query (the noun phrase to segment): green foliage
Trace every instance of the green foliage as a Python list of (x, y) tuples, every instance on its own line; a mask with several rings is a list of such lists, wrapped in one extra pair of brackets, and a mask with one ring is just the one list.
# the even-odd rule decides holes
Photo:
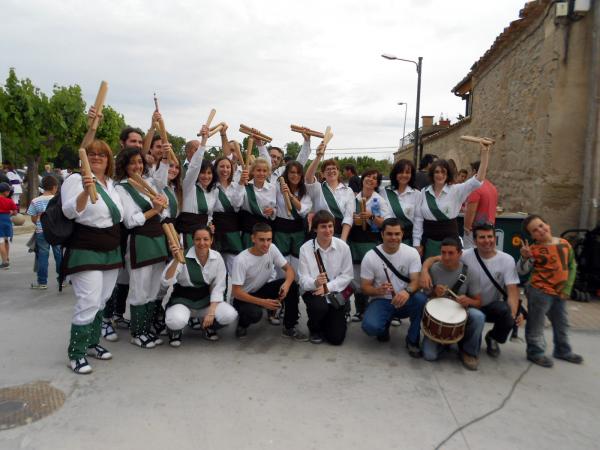
[(294, 159), (296, 159), (300, 151), (302, 146), (297, 142), (288, 142), (285, 147), (286, 151), (285, 152), (285, 156), (289, 156), (293, 158)]
[(184, 148), (186, 141), (183, 137), (179, 136), (173, 135), (167, 132), (170, 143), (174, 152), (182, 161), (186, 159)]
[[(120, 150), (119, 135), (122, 129), (125, 128), (126, 124), (125, 120), (122, 114), (113, 109), (110, 105), (105, 105), (102, 112), (102, 121), (101, 119), (95, 138), (103, 140), (109, 145), (115, 155)], [(81, 136), (82, 138), (88, 128), (85, 128)]]

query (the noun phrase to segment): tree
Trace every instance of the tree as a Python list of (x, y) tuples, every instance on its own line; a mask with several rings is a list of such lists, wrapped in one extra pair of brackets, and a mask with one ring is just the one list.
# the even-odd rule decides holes
[(105, 105), (102, 111), (102, 119), (100, 122), (96, 135), (96, 139), (104, 140), (111, 148), (115, 154), (120, 150), (119, 136), (122, 129), (126, 127), (126, 123), (123, 115), (113, 109), (110, 105)]
[(3, 142), (8, 154), (14, 154), (16, 157), (14, 162), (15, 166), (23, 162), (27, 162), (27, 174), (28, 188), (26, 203), (30, 201), (38, 186), (38, 167), (41, 159), (46, 159), (51, 153), (53, 148), (56, 149), (54, 140), (49, 132), (53, 127), (49, 101), (46, 95), (33, 85), (29, 79), (18, 79), (14, 68), (10, 68), (4, 87), (0, 88), (0, 131), (3, 137)]
[(290, 156), (291, 157), (295, 160), (297, 157), (300, 151), (302, 146), (297, 142), (288, 142), (286, 145), (286, 156)]

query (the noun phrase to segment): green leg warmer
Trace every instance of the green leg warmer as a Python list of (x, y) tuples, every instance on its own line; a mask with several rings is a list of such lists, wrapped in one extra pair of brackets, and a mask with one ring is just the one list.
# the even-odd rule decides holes
[(150, 332), (151, 328), (152, 323), (153, 324), (155, 313), (157, 306), (155, 302), (151, 301), (144, 305), (146, 308), (146, 313), (144, 325), (144, 332), (146, 333)]
[(147, 309), (146, 305), (130, 305), (130, 331), (132, 336), (137, 336), (144, 333), (146, 331), (145, 328)]
[(68, 350), (68, 355), (70, 360), (76, 360), (85, 356), (87, 352), (88, 344), (90, 342), (93, 325), (94, 324), (80, 325), (71, 324), (71, 332)]

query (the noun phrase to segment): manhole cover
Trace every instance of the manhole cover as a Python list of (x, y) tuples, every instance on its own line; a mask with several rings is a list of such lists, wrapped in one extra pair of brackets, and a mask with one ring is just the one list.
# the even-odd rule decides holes
[(30, 384), (0, 389), (0, 430), (4, 430), (31, 423), (40, 419), (50, 414), (58, 409), (64, 404), (65, 398), (65, 394), (60, 390), (53, 387), (47, 382), (35, 382)]

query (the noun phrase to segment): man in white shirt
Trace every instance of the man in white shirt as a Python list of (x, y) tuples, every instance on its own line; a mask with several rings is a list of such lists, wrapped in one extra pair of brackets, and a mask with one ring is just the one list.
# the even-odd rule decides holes
[[(515, 324), (519, 325), (524, 321), (523, 310), (519, 306), (520, 297), (518, 288), (519, 280), (515, 261), (512, 256), (496, 249), (496, 240), (495, 229), (492, 224), (485, 223), (476, 225), (473, 229), (473, 235), (476, 247), (463, 251), (461, 259), (478, 278), (481, 292), (481, 305), (480, 309), (485, 315), (486, 322), (494, 323), (494, 327), (485, 334), (486, 350), (491, 357), (497, 357), (500, 353), (499, 343), (505, 343)], [(432, 264), (441, 257), (430, 257), (424, 263), (420, 281), (421, 287), (426, 288), (432, 284), (428, 272)], [(483, 264), (496, 283), (495, 285), (485, 271), (481, 263)], [(480, 264), (476, 254), (482, 259)], [(498, 288), (502, 288), (502, 293)]]
[(20, 206), (20, 196), (22, 195), (23, 191), (22, 185), (23, 181), (21, 177), (10, 161), (4, 161), (6, 177), (10, 180), (9, 181), (12, 191), (11, 197), (14, 203), (18, 206)]
[(416, 249), (402, 243), (403, 234), (400, 221), (395, 218), (387, 218), (382, 224), (381, 232), (383, 243), (368, 252), (362, 260), (360, 275), (362, 292), (370, 297), (368, 306), (362, 321), (362, 328), (368, 336), (376, 336), (379, 341), (385, 342), (390, 340), (389, 327), (393, 318), (403, 318), (410, 317), (410, 325), (406, 339), (406, 345), (410, 356), (417, 358), (422, 355), (419, 347), (420, 339), (420, 326), (423, 310), (427, 301), (426, 295), (421, 292), (417, 292), (421, 267), (420, 257)]
[[(259, 222), (254, 225), (251, 237), (253, 246), (237, 255), (234, 260), (231, 280), (232, 284), (233, 304), (239, 314), (239, 320), (235, 336), (241, 339), (247, 337), (247, 328), (252, 324), (257, 323), (262, 319), (263, 310), (276, 311), (284, 305), (284, 327), (282, 333), (283, 337), (293, 338), (298, 341), (305, 341), (309, 339), (297, 329), (299, 296), (298, 291), (298, 286), (294, 280), (295, 274), (292, 267), (278, 249), (272, 243), (272, 230), (269, 224)], [(279, 279), (271, 280), (276, 268), (282, 269), (285, 274), (285, 279)]]
[[(300, 287), (307, 310), (310, 335), (310, 341), (315, 344), (321, 344), (325, 338), (331, 345), (341, 345), (344, 340), (347, 326), (345, 316), (344, 298), (340, 294), (353, 280), (353, 269), (350, 249), (346, 243), (338, 238), (334, 237), (334, 217), (329, 211), (320, 210), (313, 216), (312, 227), (316, 232), (316, 238), (305, 242), (300, 249), (298, 274)], [(317, 257), (322, 261), (317, 263)]]

